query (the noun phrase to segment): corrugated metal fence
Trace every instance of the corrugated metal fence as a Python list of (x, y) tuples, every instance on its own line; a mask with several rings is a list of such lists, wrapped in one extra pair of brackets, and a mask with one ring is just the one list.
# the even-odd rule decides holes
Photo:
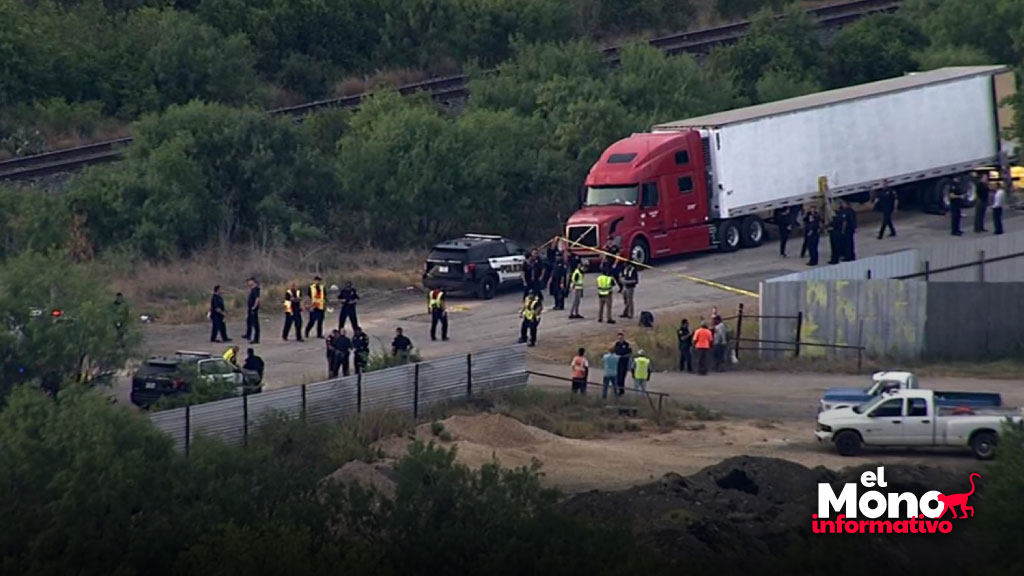
[(968, 240), (954, 239), (940, 244), (883, 255), (876, 256), (830, 266), (823, 266), (802, 272), (789, 274), (770, 279), (765, 283), (813, 281), (883, 279), (907, 279), (949, 282), (1013, 282), (1024, 281), (1024, 231), (1015, 233)]
[(250, 431), (270, 414), (284, 414), (294, 417), (304, 416), (310, 422), (327, 422), (366, 411), (395, 410), (417, 417), (426, 409), (437, 404), (506, 388), (525, 386), (528, 378), (524, 346), (516, 346), (497, 350), (444, 358), (316, 383), (153, 413), (150, 418), (155, 426), (173, 438), (176, 448), (187, 452), (192, 441), (198, 434), (212, 436), (232, 445), (244, 445)]

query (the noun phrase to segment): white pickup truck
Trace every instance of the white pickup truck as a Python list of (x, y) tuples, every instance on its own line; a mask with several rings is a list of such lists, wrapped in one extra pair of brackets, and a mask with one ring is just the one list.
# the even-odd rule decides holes
[(1014, 409), (986, 408), (951, 408), (936, 406), (932, 390), (908, 389), (897, 389), (879, 395), (867, 403), (857, 406), (843, 406), (818, 414), (816, 436), (820, 442), (833, 442), (841, 456), (855, 456), (863, 446), (931, 447), (936, 446), (969, 448), (977, 458), (984, 460), (994, 458), (1000, 430), (1007, 425), (1022, 427), (1022, 411)]

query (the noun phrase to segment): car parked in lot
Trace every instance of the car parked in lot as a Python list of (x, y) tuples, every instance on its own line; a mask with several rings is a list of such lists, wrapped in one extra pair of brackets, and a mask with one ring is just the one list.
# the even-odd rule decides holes
[(1005, 426), (1021, 427), (1022, 414), (1021, 410), (992, 408), (987, 409), (951, 408), (936, 405), (934, 394), (931, 390), (897, 389), (879, 395), (866, 404), (836, 408), (818, 414), (816, 434), (819, 442), (832, 442), (841, 456), (857, 455), (863, 446), (929, 447), (954, 447), (969, 448), (978, 459), (992, 459), (995, 455), (999, 435)]
[(460, 238), (446, 241), (434, 246), (426, 259), (422, 278), (423, 286), (429, 290), (440, 289), (452, 292), (469, 292), (483, 299), (492, 299), (498, 290), (512, 286), (521, 286), (521, 275), (527, 252), (517, 243), (501, 236), (478, 234), (467, 234)]
[(234, 387), (236, 394), (253, 394), (262, 392), (262, 379), (258, 373), (236, 367), (222, 358), (203, 352), (179, 351), (172, 355), (164, 356), (153, 356), (146, 359), (132, 377), (131, 401), (135, 405), (146, 408), (165, 397), (189, 393), (194, 382), (218, 383)]
[[(839, 407), (860, 405), (871, 400), (880, 394), (897, 389), (918, 389), (918, 379), (913, 373), (904, 371), (881, 371), (873, 374), (871, 385), (865, 388), (827, 388), (819, 403), (819, 413), (828, 410)], [(992, 393), (949, 391), (933, 391), (936, 404), (941, 407), (998, 407), (1002, 405), (1002, 399), (999, 393)]]

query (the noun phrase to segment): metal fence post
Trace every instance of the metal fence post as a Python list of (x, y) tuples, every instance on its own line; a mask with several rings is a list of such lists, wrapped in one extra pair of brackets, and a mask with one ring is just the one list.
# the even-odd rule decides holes
[(414, 365), (414, 386), (413, 409), (414, 420), (418, 420), (419, 412), (418, 408), (419, 398), (419, 384), (420, 364), (418, 363)]
[(248, 441), (249, 428), (248, 409), (248, 391), (243, 386), (243, 445), (247, 447)]
[(362, 401), (362, 373), (361, 371), (357, 373), (357, 413), (361, 413)]
[(984, 283), (985, 281), (985, 251), (980, 249), (978, 264), (979, 268), (978, 281)]
[(301, 387), (301, 415), (304, 420), (306, 418), (307, 408), (307, 385), (303, 384)]
[(742, 330), (743, 314), (744, 306), (742, 302), (738, 306), (737, 322), (734, 353), (738, 361), (740, 352), (740, 344), (742, 336)]
[(800, 353), (801, 341), (801, 337), (803, 318), (803, 312), (799, 311), (797, 317), (797, 321), (795, 339), (794, 357), (799, 357)]
[(858, 334), (858, 346), (857, 353), (858, 351), (857, 366), (857, 373), (861, 374), (862, 370), (863, 356), (865, 350), (863, 340), (863, 331), (864, 321), (862, 317), (859, 321)]
[(190, 452), (191, 421), (191, 416), (190, 412), (191, 406), (190, 404), (186, 404), (185, 411), (185, 453), (187, 457)]
[(930, 272), (930, 261), (926, 260), (924, 263), (924, 277), (926, 282), (930, 281), (929, 280)]
[(472, 376), (472, 356), (469, 352), (466, 357), (467, 363), (467, 398), (472, 398), (473, 391), (472, 387), (473, 383)]
[(866, 273), (866, 279), (870, 280), (871, 278), (872, 280), (872, 273), (871, 269), (868, 269)]

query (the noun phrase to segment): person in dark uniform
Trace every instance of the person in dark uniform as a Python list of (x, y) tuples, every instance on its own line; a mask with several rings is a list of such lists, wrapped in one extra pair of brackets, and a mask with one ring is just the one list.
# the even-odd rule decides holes
[(409, 355), (412, 350), (413, 345), (410, 339), (404, 335), (402, 327), (397, 327), (391, 346), (392, 355), (402, 359), (404, 363), (409, 360)]
[(226, 314), (225, 307), (225, 303), (220, 293), (220, 284), (213, 287), (213, 293), (211, 297), (210, 304), (209, 317), (211, 321), (211, 331), (210, 342), (218, 342), (218, 335), (224, 343), (232, 341), (227, 335), (225, 318)]
[(840, 209), (843, 214), (842, 244), (843, 248), (843, 261), (856, 261), (855, 242), (855, 235), (857, 227), (857, 219), (856, 212), (848, 202), (843, 201)]
[(818, 252), (821, 228), (821, 220), (816, 208), (812, 208), (808, 211), (806, 222), (804, 229), (804, 244), (809, 255), (808, 266), (814, 266), (818, 265), (819, 259), (819, 250)]
[(344, 329), (340, 329), (337, 336), (335, 336), (333, 345), (336, 352), (336, 358), (338, 365), (336, 372), (340, 369), (340, 374), (347, 377), (350, 373), (350, 356), (353, 346), (352, 341), (347, 335)]
[(247, 306), (246, 329), (245, 338), (252, 344), (258, 344), (260, 340), (259, 310), (260, 306), (260, 286), (254, 277), (250, 277), (247, 281), (249, 288), (249, 292), (247, 300)]
[(359, 325), (356, 310), (357, 304), (359, 300), (359, 296), (355, 288), (353, 287), (351, 282), (346, 282), (345, 285), (339, 292), (338, 298), (340, 303), (339, 322), (338, 329), (344, 329), (347, 319), (351, 322), (353, 329), (359, 328)]
[(625, 391), (626, 374), (627, 376), (631, 362), (632, 349), (629, 342), (625, 340), (623, 332), (619, 332), (613, 349), (614, 353), (619, 357), (617, 368), (616, 392), (618, 396), (622, 396)]
[(325, 341), (326, 347), (326, 357), (328, 365), (328, 378), (331, 379), (337, 378), (339, 365), (337, 349), (335, 347), (335, 343), (340, 333), (339, 329), (334, 329), (327, 337)]
[(801, 248), (800, 257), (803, 258), (807, 256), (808, 250), (807, 233), (808, 223), (811, 217), (813, 209), (809, 209), (804, 212), (802, 220), (802, 228), (804, 233), (803, 238), (803, 242)]
[(960, 227), (963, 198), (963, 187), (959, 175), (952, 177), (949, 193), (951, 235), (960, 237), (963, 233)]
[(534, 289), (532, 283), (536, 272), (535, 270), (539, 265), (539, 259), (537, 250), (532, 250), (529, 256), (524, 261), (522, 271), (523, 299), (527, 298)]
[(293, 282), (290, 289), (286, 291), (284, 304), (286, 316), (282, 336), (283, 340), (287, 341), (289, 332), (294, 325), (296, 333), (296, 341), (302, 342), (302, 305), (301, 294)]
[(688, 323), (688, 319), (685, 318), (681, 320), (680, 328), (676, 330), (680, 356), (679, 363), (679, 371), (693, 372), (692, 351), (693, 341), (692, 343), (693, 335)]
[(886, 181), (887, 185), (875, 200), (876, 209), (882, 214), (882, 221), (877, 238), (882, 239), (887, 228), (888, 228), (890, 237), (895, 236), (896, 232), (893, 223), (892, 216), (896, 208), (897, 198), (895, 190)]
[(788, 241), (793, 223), (792, 219), (793, 215), (791, 208), (781, 208), (776, 213), (775, 218), (778, 229), (780, 241), (779, 248), (779, 252), (782, 257), (788, 257), (786, 251)]
[(978, 180), (975, 205), (974, 224), (974, 232), (978, 233), (987, 231), (984, 226), (986, 211), (988, 206), (990, 193), (988, 172), (981, 172)]
[(354, 334), (351, 340), (354, 353), (354, 364), (356, 373), (358, 374), (364, 371), (369, 359), (370, 351), (370, 344), (368, 336), (361, 328), (357, 327), (354, 330)]
[(843, 224), (844, 214), (842, 210), (836, 210), (833, 215), (828, 224), (828, 229), (830, 245), (830, 257), (829, 264), (838, 264), (845, 252), (843, 245)]
[(549, 290), (554, 300), (553, 310), (564, 310), (565, 297), (567, 290), (568, 269), (565, 260), (560, 252), (556, 250), (550, 266)]
[(545, 290), (547, 281), (549, 277), (549, 262), (543, 260), (539, 257), (535, 257), (534, 264), (532, 268), (532, 277), (530, 282), (531, 290), (538, 292), (542, 298)]
[(620, 278), (619, 291), (623, 296), (624, 309), (620, 317), (632, 319), (635, 312), (635, 291), (639, 281), (639, 275), (638, 268), (631, 262), (623, 263), (622, 271), (619, 276)]
[(264, 376), (265, 366), (263, 359), (256, 355), (253, 348), (247, 348), (247, 356), (243, 364), (243, 370), (247, 370), (255, 372), (259, 375), (260, 379), (262, 380)]

